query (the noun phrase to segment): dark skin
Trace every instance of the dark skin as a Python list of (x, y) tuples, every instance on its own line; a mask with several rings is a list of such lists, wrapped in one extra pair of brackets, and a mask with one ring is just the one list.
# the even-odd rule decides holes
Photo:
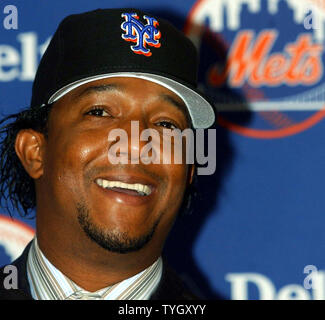
[[(148, 267), (161, 255), (164, 243), (176, 217), (186, 189), (192, 178), (194, 167), (186, 164), (141, 164), (113, 165), (108, 162), (107, 151), (114, 141), (109, 142), (107, 138), (111, 129), (121, 128), (127, 131), (130, 137), (130, 120), (139, 120), (140, 131), (147, 128), (153, 128), (162, 134), (162, 128), (178, 128), (183, 130), (189, 126), (189, 119), (181, 99), (173, 92), (157, 84), (141, 79), (116, 77), (92, 82), (73, 90), (61, 98), (54, 104), (49, 118), (47, 139), (40, 133), (30, 129), (20, 131), (16, 140), (16, 151), (25, 169), (35, 181), (37, 200), (37, 213), (36, 230), (39, 246), (49, 261), (68, 277), (85, 290), (94, 291), (119, 282), (136, 274)], [(156, 226), (152, 239), (139, 250), (122, 254), (105, 249), (89, 238), (81, 227), (77, 217), (80, 203), (85, 207), (95, 226), (118, 237), (122, 233), (132, 240), (148, 234), (155, 224)], [(152, 195), (142, 198), (113, 191), (107, 192), (96, 184), (98, 177), (110, 180), (151, 185), (153, 190)], [(148, 142), (142, 142), (138, 145), (129, 142), (123, 151), (130, 158), (131, 149), (140, 149)], [(161, 149), (160, 157), (164, 156)]]

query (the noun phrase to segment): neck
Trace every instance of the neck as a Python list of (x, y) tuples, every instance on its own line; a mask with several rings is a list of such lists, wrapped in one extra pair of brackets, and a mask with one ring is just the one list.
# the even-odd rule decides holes
[(44, 232), (44, 228), (37, 228), (37, 238), (40, 249), (47, 259), (60, 271), (79, 286), (88, 291), (92, 292), (108, 286), (113, 285), (133, 276), (147, 268), (155, 262), (160, 255), (161, 250), (152, 250), (154, 243), (154, 239), (143, 248), (135, 252), (123, 254), (111, 252), (104, 249), (85, 235), (79, 235), (78, 239), (73, 239), (62, 235), (67, 234), (60, 230), (59, 236), (48, 237), (48, 234), (57, 235), (58, 233), (52, 233)]

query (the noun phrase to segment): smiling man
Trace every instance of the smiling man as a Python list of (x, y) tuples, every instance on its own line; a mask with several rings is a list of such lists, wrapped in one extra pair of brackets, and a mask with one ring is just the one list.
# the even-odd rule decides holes
[[(0, 299), (68, 300), (87, 299), (111, 300), (116, 299), (193, 299), (193, 296), (161, 257), (165, 240), (180, 210), (184, 206), (195, 171), (194, 164), (163, 162), (164, 152), (162, 142), (166, 131), (207, 128), (215, 121), (212, 105), (196, 90), (197, 58), (194, 46), (186, 37), (167, 22), (135, 9), (108, 9), (69, 16), (62, 21), (40, 63), (33, 85), (31, 108), (9, 118), (16, 119), (3, 127), (1, 159), (1, 190), (12, 202), (15, 208), (27, 214), (36, 208), (36, 236), (14, 264), (18, 270), (18, 289), (5, 289), (0, 278)], [(159, 143), (153, 137), (150, 152), (143, 153), (146, 142), (133, 135), (132, 127), (135, 123), (139, 134), (145, 130), (154, 130)], [(122, 130), (129, 139), (108, 139), (113, 130)], [(108, 158), (113, 149), (115, 157), (126, 160), (113, 164)], [(180, 145), (180, 153), (185, 154), (185, 145)]]

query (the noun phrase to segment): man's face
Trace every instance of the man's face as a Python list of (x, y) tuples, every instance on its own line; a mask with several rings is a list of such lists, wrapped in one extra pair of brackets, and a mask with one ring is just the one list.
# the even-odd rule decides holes
[[(47, 218), (39, 219), (44, 228), (46, 223), (52, 224), (52, 230), (56, 228), (59, 233), (63, 226), (71, 229), (71, 234), (77, 233), (78, 240), (88, 236), (102, 247), (115, 252), (128, 252), (140, 249), (154, 237), (156, 242), (162, 246), (180, 207), (189, 178), (188, 165), (184, 164), (142, 164), (111, 164), (108, 159), (108, 150), (116, 142), (107, 140), (111, 129), (123, 129), (129, 134), (128, 144), (119, 151), (131, 160), (131, 151), (139, 151), (147, 142), (131, 142), (131, 121), (138, 121), (140, 132), (144, 129), (155, 129), (161, 136), (164, 128), (178, 128), (182, 130), (190, 126), (183, 102), (176, 94), (161, 86), (148, 81), (134, 78), (115, 77), (86, 84), (70, 92), (55, 103), (50, 115), (48, 129), (48, 137), (45, 144), (43, 176), (37, 182), (38, 203), (46, 207)], [(151, 191), (149, 195), (127, 189), (137, 184)], [(117, 181), (127, 184), (115, 186)], [(163, 157), (162, 144), (160, 157)], [(114, 182), (115, 187), (110, 187)]]

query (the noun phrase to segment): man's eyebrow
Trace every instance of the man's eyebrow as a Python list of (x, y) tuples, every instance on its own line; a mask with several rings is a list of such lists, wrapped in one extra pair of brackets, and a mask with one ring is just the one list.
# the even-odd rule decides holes
[[(78, 94), (76, 98), (78, 99), (84, 96), (92, 93), (116, 90), (120, 90), (123, 89), (123, 85), (118, 84), (110, 83), (112, 84), (95, 85), (87, 87)], [(165, 93), (159, 94), (159, 98), (173, 105), (174, 106), (179, 110), (184, 113), (186, 117), (188, 120), (190, 119), (188, 111), (186, 106), (184, 102), (183, 101), (181, 102), (170, 95)]]
[(184, 102), (180, 102), (172, 96), (164, 93), (160, 95), (160, 98), (165, 101), (170, 103), (185, 114), (187, 118), (189, 118), (189, 114), (186, 106)]
[(84, 96), (95, 92), (112, 91), (112, 90), (121, 89), (122, 86), (121, 86), (117, 84), (102, 84), (104, 85), (91, 86), (87, 87), (78, 94), (77, 97), (78, 99)]

